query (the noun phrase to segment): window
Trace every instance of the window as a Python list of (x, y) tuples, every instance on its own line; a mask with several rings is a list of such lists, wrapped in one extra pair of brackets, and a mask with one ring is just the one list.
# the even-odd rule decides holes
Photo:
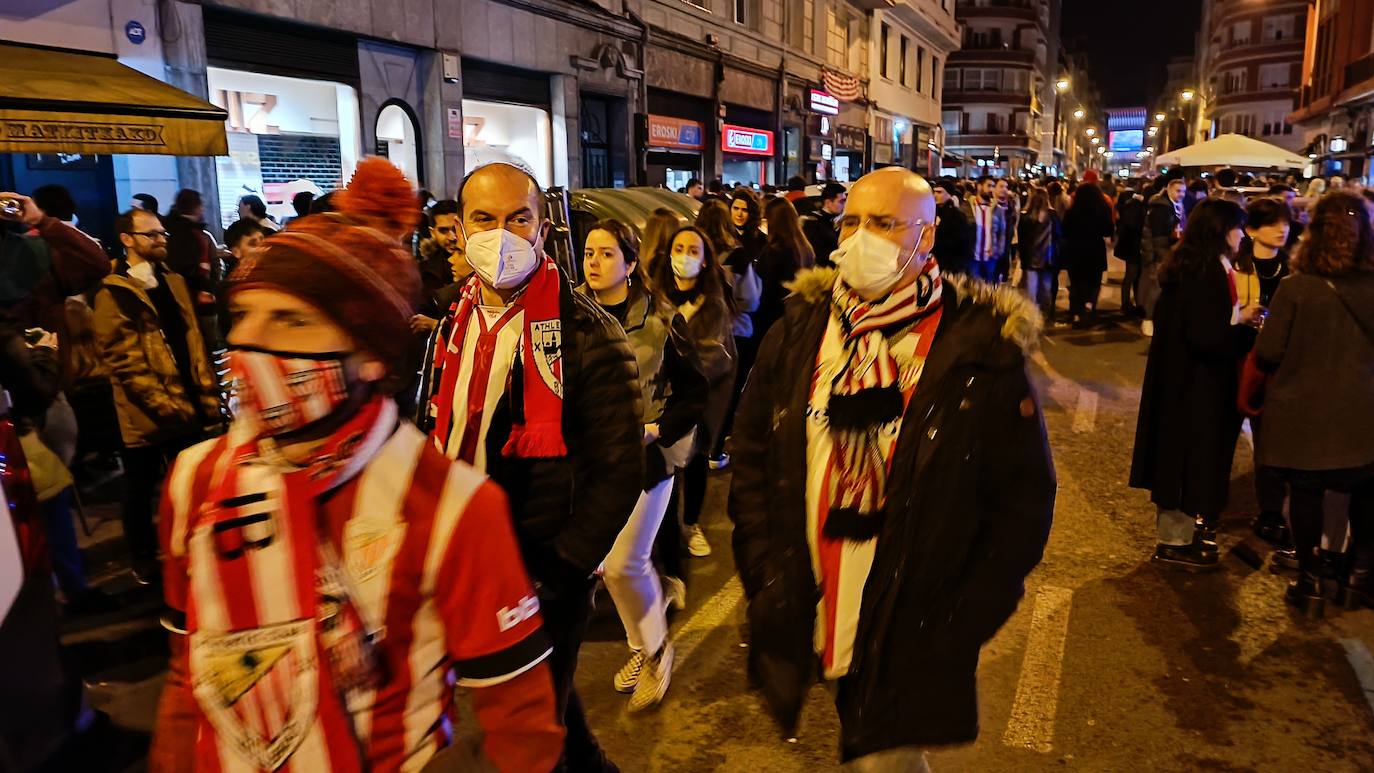
[(986, 131), (990, 134), (996, 134), (1002, 132), (1002, 116), (996, 113), (987, 113)]
[(922, 46), (918, 46), (917, 59), (917, 65), (915, 79), (915, 88), (918, 93), (924, 93), (924, 83), (925, 61), (926, 52)]
[(803, 48), (806, 53), (815, 54), (815, 4), (816, 0), (803, 0), (803, 17), (802, 26)]
[(1263, 27), (1262, 40), (1267, 41), (1280, 41), (1289, 40), (1294, 37), (1295, 18), (1290, 15), (1267, 17), (1263, 20)]
[(1256, 123), (1254, 115), (1248, 114), (1234, 116), (1234, 132), (1246, 136), (1253, 137), (1255, 133), (1255, 127)]
[(1290, 87), (1290, 63), (1275, 63), (1260, 65), (1258, 72), (1258, 86), (1261, 90), (1284, 89)]
[(1237, 46), (1249, 44), (1251, 39), (1252, 22), (1248, 20), (1235, 23), (1232, 27), (1232, 45)]
[(943, 111), (941, 114), (941, 125), (946, 133), (958, 133), (960, 129), (960, 113), (957, 111)]
[(971, 49), (985, 49), (989, 48), (989, 33), (985, 30), (977, 30), (969, 28), (966, 35), (965, 47)]
[(907, 65), (908, 57), (909, 40), (904, 34), (900, 38), (899, 53), (900, 57), (899, 64), (899, 81), (902, 86), (907, 86), (907, 73), (908, 69)]
[(735, 23), (743, 25), (747, 23), (747, 0), (734, 0), (734, 19)]
[(830, 6), (827, 10), (827, 61), (838, 66), (848, 68), (849, 64), (848, 52), (849, 44), (849, 21), (847, 15), (837, 11), (836, 7)]
[(1227, 71), (1224, 75), (1223, 93), (1228, 94), (1244, 93), (1247, 89), (1248, 71), (1242, 68)]
[(938, 57), (932, 57), (931, 72), (931, 82), (932, 86), (931, 91), (931, 97), (938, 102), (940, 99), (940, 89), (936, 87), (940, 80), (940, 61)]
[(889, 53), (890, 26), (882, 22), (880, 30), (880, 75), (885, 78), (888, 77), (889, 71), (889, 64), (888, 66)]
[(944, 74), (944, 85), (946, 90), (960, 91), (960, 70), (956, 69), (947, 69)]

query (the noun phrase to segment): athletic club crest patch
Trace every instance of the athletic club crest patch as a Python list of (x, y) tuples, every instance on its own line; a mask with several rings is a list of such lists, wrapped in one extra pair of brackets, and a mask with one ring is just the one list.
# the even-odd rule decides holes
[(190, 642), (190, 667), (194, 694), (221, 741), (232, 747), (245, 761), (256, 768), (272, 771), (282, 766), (311, 731), (317, 708), (317, 666), (313, 619), (306, 619), (228, 633), (194, 632)]
[(535, 364), (542, 379), (551, 392), (561, 399), (563, 398), (563, 387), (561, 379), (561, 321), (556, 319), (531, 323), (530, 329), (532, 352)]

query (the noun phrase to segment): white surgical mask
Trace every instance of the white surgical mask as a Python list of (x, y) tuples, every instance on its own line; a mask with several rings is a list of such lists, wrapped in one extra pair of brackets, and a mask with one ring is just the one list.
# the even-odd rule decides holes
[(518, 287), (526, 281), (540, 262), (540, 257), (529, 241), (505, 229), (494, 229), (472, 234), (467, 238), (466, 255), (467, 261), (482, 281), (491, 288), (502, 290)]
[(702, 258), (684, 254), (675, 254), (671, 256), (673, 274), (680, 279), (689, 280), (697, 278), (701, 272), (703, 264)]
[(866, 299), (880, 298), (888, 294), (901, 278), (914, 259), (918, 248), (914, 248), (903, 262), (899, 246), (866, 228), (861, 228), (844, 240), (832, 254), (830, 259), (837, 265), (841, 279), (853, 290)]

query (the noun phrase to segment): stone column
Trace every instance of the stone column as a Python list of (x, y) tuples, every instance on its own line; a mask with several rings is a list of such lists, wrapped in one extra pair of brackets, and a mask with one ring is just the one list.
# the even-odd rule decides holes
[[(206, 50), (201, 6), (174, 0), (162, 0), (159, 8), (160, 26), (168, 83), (190, 94), (209, 100)], [(200, 192), (204, 202), (207, 226), (216, 239), (222, 239), (215, 159), (210, 157), (178, 156), (176, 160), (177, 174), (181, 188), (191, 188)]]

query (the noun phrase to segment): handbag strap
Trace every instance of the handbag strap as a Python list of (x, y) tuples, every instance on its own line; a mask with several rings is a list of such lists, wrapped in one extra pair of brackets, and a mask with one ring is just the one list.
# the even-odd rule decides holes
[(1364, 334), (1369, 342), (1374, 346), (1374, 334), (1357, 314), (1335, 285), (1330, 279), (1324, 279), (1325, 284), (1331, 289), (1345, 310)]

